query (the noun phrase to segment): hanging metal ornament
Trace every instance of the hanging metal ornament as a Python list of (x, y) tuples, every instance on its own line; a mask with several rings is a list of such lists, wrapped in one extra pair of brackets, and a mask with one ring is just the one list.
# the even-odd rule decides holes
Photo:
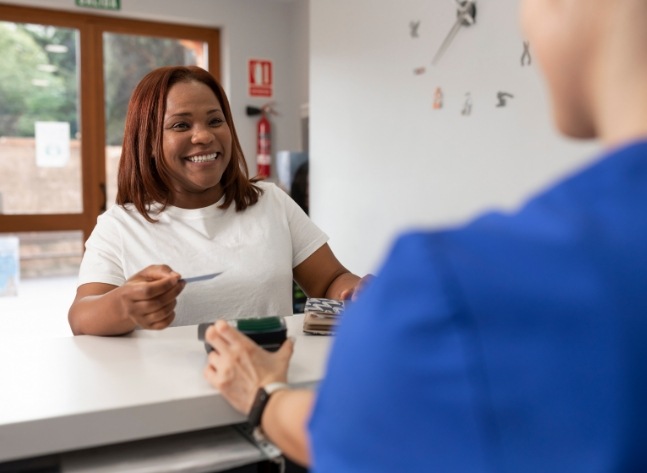
[(507, 100), (515, 97), (514, 96), (514, 95), (507, 92), (501, 92), (501, 91), (497, 93), (497, 98), (498, 102), (496, 105), (497, 108), (506, 107), (507, 105)]
[(530, 45), (528, 41), (523, 41), (523, 44), (524, 48), (523, 53), (521, 57), (521, 66), (531, 65), (532, 61), (532, 58), (530, 52)]
[(443, 93), (441, 88), (440, 87), (436, 87), (434, 94), (433, 109), (439, 110), (438, 109), (443, 109)]
[(467, 116), (471, 115), (473, 103), (471, 93), (467, 92), (466, 95), (465, 99), (461, 113), (463, 116)]
[(416, 21), (410, 21), (409, 25), (410, 29), (410, 34), (412, 38), (418, 38), (419, 36), (418, 32), (420, 25), (420, 20)]

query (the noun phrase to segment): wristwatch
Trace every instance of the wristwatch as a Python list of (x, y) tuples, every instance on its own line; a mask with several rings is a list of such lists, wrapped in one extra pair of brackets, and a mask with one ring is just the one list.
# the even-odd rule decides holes
[(257, 393), (250, 411), (248, 415), (248, 423), (254, 428), (259, 427), (260, 425), (263, 413), (271, 395), (276, 391), (291, 388), (288, 384), (281, 382), (274, 382), (258, 389)]

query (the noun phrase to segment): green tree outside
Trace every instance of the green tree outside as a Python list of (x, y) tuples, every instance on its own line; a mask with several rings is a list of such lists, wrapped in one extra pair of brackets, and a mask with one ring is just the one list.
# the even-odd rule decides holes
[(55, 70), (48, 54), (35, 38), (49, 35), (44, 27), (29, 28), (36, 25), (23, 25), (4, 22), (0, 22), (0, 50), (4, 53), (0, 54), (0, 136), (19, 136), (34, 137), (34, 121), (53, 120), (70, 121), (65, 119), (66, 97), (66, 86), (64, 77)]

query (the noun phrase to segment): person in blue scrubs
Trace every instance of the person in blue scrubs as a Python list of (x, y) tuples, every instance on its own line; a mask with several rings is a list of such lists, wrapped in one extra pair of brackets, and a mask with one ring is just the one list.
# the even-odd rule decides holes
[[(253, 412), (266, 436), (292, 458), (318, 472), (647, 472), (647, 107), (647, 3), (643, 0), (522, 0), (522, 23), (550, 89), (555, 124), (564, 135), (576, 138), (599, 138), (606, 151), (587, 167), (535, 197), (514, 214), (487, 214), (460, 228), (404, 234), (397, 240), (378, 274), (344, 315), (334, 342), (325, 377), (316, 392), (292, 389), (283, 384), (292, 350), (290, 341), (276, 354), (267, 354), (226, 324), (218, 323), (206, 335), (215, 349), (204, 372), (207, 378), (240, 412)], [(272, 391), (259, 401), (258, 388)]]

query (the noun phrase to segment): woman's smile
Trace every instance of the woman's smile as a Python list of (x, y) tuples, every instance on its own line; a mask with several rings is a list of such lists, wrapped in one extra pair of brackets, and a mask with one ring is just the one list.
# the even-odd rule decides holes
[(194, 156), (190, 156), (183, 159), (185, 159), (193, 163), (201, 163), (212, 162), (216, 160), (219, 156), (220, 155), (219, 151), (214, 153), (206, 154)]

